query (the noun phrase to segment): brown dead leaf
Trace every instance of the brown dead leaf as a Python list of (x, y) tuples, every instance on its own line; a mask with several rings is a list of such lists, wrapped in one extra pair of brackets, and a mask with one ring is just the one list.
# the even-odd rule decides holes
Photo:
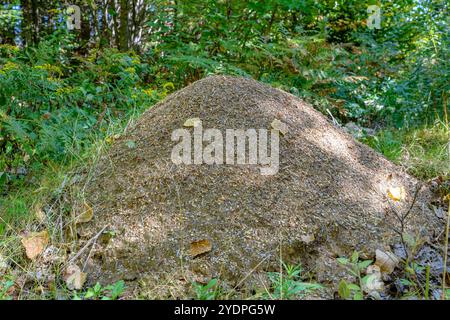
[(34, 209), (35, 216), (40, 223), (44, 223), (46, 219), (45, 213), (43, 211), (40, 205), (39, 204), (35, 206)]
[(77, 224), (81, 223), (85, 223), (91, 221), (93, 217), (94, 216), (92, 207), (90, 206), (85, 202), (84, 205), (84, 211), (76, 217), (75, 222)]
[(212, 250), (212, 245), (210, 241), (206, 239), (202, 239), (204, 240), (195, 241), (191, 243), (190, 250), (190, 255), (193, 257), (209, 252)]
[(366, 273), (366, 277), (363, 278), (362, 284), (362, 288), (365, 293), (369, 293), (375, 291), (382, 292), (384, 289), (384, 283), (382, 280), (382, 276), (380, 267), (376, 265), (371, 265), (367, 268)]
[(70, 265), (70, 267), (69, 265), (65, 271), (64, 278), (64, 279), (69, 290), (78, 290), (82, 289), (87, 277), (87, 274), (81, 271), (81, 269), (76, 265)]
[(29, 259), (33, 260), (43, 252), (49, 241), (48, 232), (45, 230), (41, 232), (35, 232), (29, 233), (22, 237), (21, 242), (25, 249), (26, 255)]
[(399, 263), (399, 259), (393, 253), (389, 252), (385, 252), (377, 249), (376, 252), (376, 258), (375, 265), (379, 267), (382, 273), (391, 274)]
[(357, 83), (365, 80), (370, 80), (366, 77), (362, 76), (348, 76), (343, 79), (343, 80), (347, 82), (353, 83)]
[(302, 243), (303, 241), (305, 244), (309, 244), (313, 242), (314, 240), (315, 242), (315, 238), (314, 234), (306, 234), (308, 235), (301, 236)]
[(187, 119), (183, 125), (185, 127), (196, 127), (200, 125), (201, 124), (201, 120), (198, 118), (190, 118), (188, 119)]
[(275, 130), (279, 131), (282, 135), (285, 135), (288, 131), (288, 126), (284, 123), (277, 119), (274, 119), (272, 123), (271, 122), (271, 127)]

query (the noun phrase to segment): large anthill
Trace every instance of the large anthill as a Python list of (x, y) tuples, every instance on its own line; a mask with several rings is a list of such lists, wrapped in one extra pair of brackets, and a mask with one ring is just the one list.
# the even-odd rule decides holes
[[(220, 278), (224, 287), (245, 291), (263, 285), (267, 271), (277, 271), (280, 266), (280, 258), (286, 263), (301, 263), (321, 282), (334, 281), (339, 269), (334, 258), (358, 250), (368, 257), (373, 256), (376, 249), (389, 250), (389, 246), (399, 241), (397, 233), (400, 226), (391, 206), (396, 206), (397, 213), (407, 212), (412, 203), (417, 182), (382, 156), (333, 125), (320, 113), (293, 95), (249, 79), (220, 76), (214, 76), (199, 81), (173, 94), (146, 112), (126, 134), (119, 138), (94, 167), (92, 177), (84, 182), (84, 199), (94, 210), (94, 220), (84, 225), (84, 236), (87, 241), (104, 228), (114, 236), (108, 241), (98, 241), (88, 267), (90, 280), (107, 282), (123, 279), (142, 284), (150, 296), (154, 293), (161, 298), (182, 296), (182, 288), (189, 287), (192, 281), (205, 282), (212, 278)], [(188, 119), (200, 119), (203, 128), (219, 129), (225, 138), (226, 129), (271, 129), (275, 120), (285, 127), (285, 134), (279, 136), (279, 167), (275, 174), (263, 175), (258, 164), (229, 165), (225, 164), (175, 164), (171, 157), (176, 142), (171, 140), (174, 130), (184, 128), (193, 133), (195, 125), (183, 127)], [(406, 227), (411, 232), (430, 234), (437, 221), (425, 205), (426, 192), (420, 192), (408, 216)], [(388, 196), (389, 188), (405, 188), (404, 198), (397, 202)]]

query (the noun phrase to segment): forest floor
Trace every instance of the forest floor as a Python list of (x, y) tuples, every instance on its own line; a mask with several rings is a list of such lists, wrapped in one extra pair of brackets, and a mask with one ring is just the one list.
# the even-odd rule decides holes
[[(394, 135), (389, 131), (368, 133), (358, 126), (334, 127), (319, 114), (279, 91), (243, 79), (228, 91), (230, 81), (218, 76), (216, 86), (206, 81), (172, 95), (163, 103), (147, 111), (137, 123), (132, 122), (122, 131), (118, 130), (93, 146), (90, 152), (68, 167), (50, 167), (40, 178), (40, 188), (23, 192), (10, 198), (6, 213), (15, 217), (28, 197), (32, 198), (33, 214), (23, 218), (19, 228), (7, 222), (8, 240), (1, 245), (0, 268), (6, 276), (0, 285), (0, 298), (137, 298), (284, 298), (320, 297), (325, 298), (441, 298), (444, 294), (442, 287), (444, 232), (448, 206), (444, 198), (448, 190), (449, 178), (441, 175), (430, 180), (447, 165), (440, 155), (446, 146), (447, 133), (444, 125)], [(161, 159), (170, 150), (168, 143), (159, 143), (188, 118), (200, 117), (207, 126), (221, 129), (239, 127), (263, 128), (277, 118), (287, 124), (290, 131), (279, 141), (290, 163), (280, 162), (280, 177), (266, 184), (252, 168), (234, 171), (174, 171)], [(396, 218), (402, 229), (380, 229), (374, 217), (390, 202), (401, 212), (408, 212), (409, 206), (422, 209), (428, 216), (411, 215), (410, 228), (403, 228), (402, 216)], [(100, 278), (95, 265), (112, 258), (122, 266)], [(196, 247), (201, 253), (181, 260), (176, 250), (182, 238), (186, 253)], [(334, 227), (328, 222), (326, 230), (321, 230), (320, 216), (329, 215), (336, 222), (347, 223), (346, 227)], [(348, 131), (401, 167), (396, 167), (365, 146), (353, 140), (344, 130)], [(333, 277), (320, 275), (326, 252), (328, 267), (339, 271)], [(271, 258), (259, 260), (254, 248), (263, 250), (276, 249)], [(154, 263), (156, 269), (149, 270), (146, 280), (136, 281), (142, 267)], [(154, 220), (137, 223), (143, 212), (154, 212)], [(253, 222), (231, 224), (223, 214), (234, 214), (235, 221), (245, 221), (250, 216)], [(188, 230), (175, 213), (185, 208)], [(116, 249), (131, 239), (135, 245), (118, 253)], [(399, 234), (397, 241), (383, 243), (388, 233)], [(406, 197), (389, 188), (388, 181), (395, 188), (404, 187)], [(301, 209), (310, 212), (304, 216), (292, 215), (292, 211)], [(423, 186), (417, 199), (414, 191), (418, 180)], [(86, 175), (97, 180), (95, 184), (83, 184)], [(338, 236), (329, 243), (326, 235), (334, 230)], [(140, 258), (150, 256), (160, 257), (157, 263)], [(379, 182), (386, 179), (384, 188), (366, 184)], [(185, 192), (177, 199), (177, 189), (182, 183)], [(419, 226), (428, 227), (426, 237), (420, 234)], [(282, 230), (283, 237), (274, 237), (273, 230)], [(296, 226), (294, 230), (279, 228), (289, 224)], [(102, 249), (108, 244), (117, 247), (111, 251)], [(142, 252), (142, 241), (152, 245)], [(114, 227), (101, 225), (108, 219)], [(132, 182), (132, 189), (119, 181)], [(293, 179), (292, 170), (302, 175)], [(146, 197), (151, 191), (158, 199)], [(372, 188), (384, 194), (375, 196)], [(144, 230), (155, 230), (150, 237)], [(336, 246), (337, 242), (355, 245)], [(249, 186), (243, 188), (243, 177)], [(361, 219), (361, 211), (369, 218)], [(228, 104), (214, 104), (220, 100)], [(132, 262), (137, 255), (140, 262)], [(346, 236), (346, 230), (355, 230)], [(228, 270), (219, 267), (228, 264)]]

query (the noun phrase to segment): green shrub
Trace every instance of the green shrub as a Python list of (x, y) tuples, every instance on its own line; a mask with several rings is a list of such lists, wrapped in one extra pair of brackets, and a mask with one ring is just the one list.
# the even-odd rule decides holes
[(149, 85), (143, 79), (148, 66), (132, 53), (120, 53), (115, 50), (94, 51), (86, 58), (78, 58), (78, 62), (68, 65), (67, 61), (73, 61), (76, 57), (59, 54), (68, 46), (62, 38), (58, 43), (53, 37), (43, 42), (36, 48), (30, 48), (24, 51), (9, 50), (10, 56), (1, 60), (0, 73), (0, 183), (4, 186), (18, 180), (30, 170), (49, 161), (55, 161), (59, 163), (66, 163), (81, 153), (96, 139), (103, 136), (106, 128), (111, 121), (126, 120), (130, 115), (151, 105), (159, 99), (157, 86), (149, 90)]

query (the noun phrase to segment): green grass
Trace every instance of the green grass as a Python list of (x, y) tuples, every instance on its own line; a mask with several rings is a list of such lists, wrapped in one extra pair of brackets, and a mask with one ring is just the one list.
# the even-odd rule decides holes
[(304, 297), (313, 291), (318, 290), (323, 288), (320, 284), (311, 282), (306, 282), (302, 279), (306, 276), (303, 273), (303, 269), (300, 264), (296, 266), (282, 263), (283, 269), (279, 272), (269, 272), (268, 275), (271, 285), (269, 290), (263, 295), (263, 298), (268, 299), (298, 299)]
[(72, 300), (118, 300), (123, 293), (125, 289), (125, 282), (121, 280), (113, 284), (107, 286), (103, 286), (99, 283), (96, 283), (96, 285), (87, 289), (86, 292), (80, 293), (75, 293)]
[[(50, 243), (59, 246), (58, 240), (63, 238), (58, 223), (61, 217), (69, 213), (71, 208), (60, 207), (58, 202), (65, 197), (77, 196), (71, 193), (70, 184), (84, 172), (89, 172), (99, 155), (105, 151), (118, 135), (122, 134), (126, 129), (144, 110), (140, 109), (132, 113), (130, 117), (113, 122), (103, 128), (103, 133), (89, 137), (91, 143), (80, 153), (71, 153), (68, 161), (63, 163), (59, 162), (48, 161), (38, 170), (30, 170), (25, 180), (16, 182), (12, 184), (6, 195), (0, 196), (0, 255), (9, 262), (10, 267), (5, 271), (5, 276), (12, 275), (13, 268), (25, 272), (34, 272), (35, 265), (25, 257), (23, 247), (21, 243), (21, 232), (26, 231), (36, 231), (47, 230), (51, 236)], [(39, 293), (38, 298), (46, 298), (51, 297), (51, 292)], [(0, 282), (3, 276), (0, 272)], [(28, 296), (34, 296), (31, 291)], [(108, 297), (103, 294), (102, 299)], [(107, 287), (103, 291), (111, 289)], [(110, 298), (115, 298), (113, 294)]]
[(221, 288), (218, 284), (218, 280), (216, 279), (212, 279), (205, 285), (198, 283), (192, 283), (193, 289), (194, 289), (197, 300), (213, 300), (218, 298), (219, 297)]
[(367, 137), (362, 140), (371, 147), (381, 153), (390, 160), (406, 168), (409, 173), (421, 179), (429, 179), (441, 175), (448, 175), (450, 172), (449, 143), (449, 133), (445, 125), (441, 122), (437, 122), (432, 125), (409, 129), (389, 129), (378, 132), (378, 134), (372, 137)]
[(19, 188), (5, 196), (0, 199), (0, 237), (17, 233), (25, 227), (30, 222), (36, 218), (35, 211), (42, 205), (46, 204), (56, 193), (71, 169), (69, 165), (54, 165), (48, 167), (40, 172), (35, 174), (33, 178), (37, 182)]

